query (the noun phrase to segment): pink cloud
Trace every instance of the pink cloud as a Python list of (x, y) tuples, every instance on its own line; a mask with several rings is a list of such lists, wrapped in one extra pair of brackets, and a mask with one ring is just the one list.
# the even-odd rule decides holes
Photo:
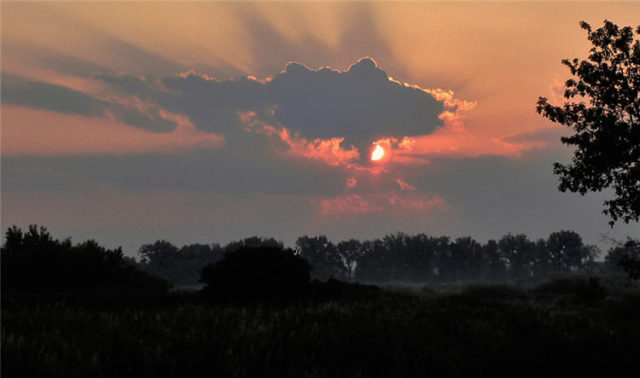
[[(445, 110), (438, 116), (445, 124), (430, 134), (401, 138), (389, 137), (376, 140), (372, 146), (379, 145), (386, 151), (382, 160), (373, 163), (360, 160), (360, 151), (352, 145), (348, 150), (342, 147), (343, 138), (337, 138), (308, 140), (280, 125), (275, 126), (261, 120), (255, 112), (238, 112), (240, 119), (248, 126), (247, 130), (276, 138), (286, 145), (288, 154), (322, 161), (333, 166), (338, 166), (355, 173), (360, 172), (367, 174), (389, 173), (394, 171), (393, 166), (421, 165), (428, 164), (431, 158), (439, 157), (452, 158), (461, 158), (491, 155), (517, 157), (527, 150), (544, 147), (546, 143), (542, 141), (513, 141), (507, 136), (503, 138), (489, 136), (469, 130), (465, 125), (466, 115), (477, 106), (477, 102), (462, 100), (455, 97), (454, 92), (440, 89), (424, 89), (412, 84), (397, 82), (406, 87), (410, 87), (428, 93), (445, 104)], [(411, 190), (409, 184), (396, 181), (402, 190)], [(367, 155), (372, 151), (366, 151)]]
[(276, 127), (259, 120), (255, 112), (250, 111), (248, 112), (239, 112), (238, 115), (243, 122), (249, 126), (249, 130), (261, 134), (277, 138), (286, 144), (287, 148), (286, 153), (311, 159), (320, 160), (332, 166), (344, 166), (349, 167), (353, 165), (353, 161), (359, 159), (360, 155), (358, 150), (352, 145), (350, 149), (346, 150), (340, 146), (344, 139), (340, 137), (325, 139), (320, 139), (308, 140), (297, 134), (293, 134), (286, 128), (282, 126)]
[(398, 179), (395, 180), (401, 190), (408, 190), (412, 191), (415, 190), (415, 187), (402, 180), (398, 178)]
[(447, 204), (441, 197), (432, 194), (408, 192), (388, 192), (386, 193), (350, 194), (339, 196), (320, 199), (318, 209), (321, 216), (330, 216), (342, 214), (361, 215), (377, 212), (385, 212), (426, 211), (435, 210), (442, 211), (448, 208)]
[(384, 210), (381, 206), (371, 202), (361, 196), (356, 194), (348, 195), (340, 197), (327, 198), (320, 201), (320, 213), (322, 216), (326, 216), (346, 213), (349, 214), (365, 214)]
[[(426, 90), (419, 88), (431, 94), (437, 99), (444, 102), (445, 110), (438, 116), (445, 124), (431, 134), (401, 138), (383, 138), (374, 143), (383, 145), (388, 156), (388, 160), (392, 163), (403, 165), (417, 165), (429, 163), (429, 159), (436, 157), (457, 158), (474, 157), (490, 155), (513, 157), (519, 156), (525, 151), (536, 148), (542, 148), (546, 146), (545, 141), (528, 141), (514, 142), (507, 136), (500, 138), (483, 135), (469, 130), (465, 125), (466, 113), (477, 107), (477, 102), (457, 99), (452, 91), (445, 91), (440, 89)], [(410, 85), (404, 83), (405, 87)]]
[(224, 144), (224, 138), (218, 135), (198, 131), (187, 117), (161, 109), (159, 113), (162, 118), (175, 122), (177, 126), (171, 133), (154, 133), (113, 120), (20, 107), (2, 105), (2, 156), (47, 155), (89, 155), (112, 154), (137, 154), (153, 152), (174, 153), (203, 148), (217, 148)]
[[(519, 140), (507, 137), (494, 137), (471, 130), (465, 126), (467, 114), (477, 106), (477, 102), (458, 99), (453, 92), (440, 89), (425, 89), (406, 83), (399, 83), (406, 87), (411, 87), (428, 93), (446, 106), (445, 110), (438, 116), (444, 123), (431, 134), (400, 137), (387, 137), (375, 140), (368, 151), (360, 151), (353, 146), (346, 150), (342, 145), (343, 137), (309, 140), (281, 125), (276, 121), (269, 123), (261, 119), (256, 112), (238, 112), (238, 116), (247, 127), (247, 131), (269, 136), (271, 143), (279, 143), (274, 148), (288, 155), (323, 161), (327, 164), (341, 169), (350, 176), (346, 183), (346, 189), (353, 189), (361, 178), (366, 181), (366, 177), (379, 176), (378, 182), (397, 185), (401, 191), (415, 191), (415, 187), (400, 178), (403, 167), (428, 164), (432, 158), (445, 158), (454, 159), (492, 155), (510, 157), (520, 157), (524, 151), (545, 146), (546, 142), (535, 140)], [(327, 214), (338, 212), (357, 213), (379, 211), (385, 207), (376, 202), (372, 203), (369, 198), (353, 195), (353, 197), (338, 198), (333, 202), (325, 202), (322, 213)], [(424, 205), (401, 198), (388, 198), (388, 202), (401, 203), (406, 207), (419, 208)], [(384, 157), (377, 161), (368, 161), (375, 145), (380, 145), (384, 150)]]

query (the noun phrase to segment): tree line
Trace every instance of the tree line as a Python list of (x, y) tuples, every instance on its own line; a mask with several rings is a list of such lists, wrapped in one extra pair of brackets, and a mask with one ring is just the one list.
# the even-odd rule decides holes
[[(25, 232), (15, 226), (7, 229), (2, 250), (2, 290), (52, 291), (111, 291), (115, 290), (166, 291), (170, 283), (176, 286), (206, 284), (219, 281), (220, 272), (232, 271), (232, 276), (241, 275), (248, 282), (256, 282), (253, 276), (268, 268), (276, 276), (288, 275), (291, 270), (319, 281), (334, 280), (365, 283), (467, 283), (530, 281), (538, 282), (561, 276), (581, 274), (627, 275), (634, 280), (640, 278), (637, 265), (640, 260), (640, 241), (631, 238), (610, 248), (602, 262), (596, 259), (601, 253), (596, 247), (584, 244), (580, 235), (572, 231), (552, 232), (547, 239), (531, 240), (524, 234), (508, 234), (499, 239), (480, 243), (470, 237), (450, 238), (446, 236), (410, 235), (402, 233), (391, 234), (377, 239), (363, 241), (352, 239), (334, 243), (325, 236), (303, 236), (298, 238), (293, 249), (285, 249), (283, 243), (272, 238), (252, 237), (226, 244), (191, 244), (178, 247), (164, 240), (140, 246), (138, 260), (124, 256), (121, 249), (107, 249), (92, 240), (73, 245), (70, 239), (59, 240), (52, 237), (46, 228), (33, 225)], [(297, 269), (282, 270), (285, 261)]]
[[(311, 278), (322, 281), (332, 278), (344, 281), (372, 283), (406, 282), (411, 283), (448, 282), (503, 282), (523, 280), (541, 281), (555, 277), (574, 274), (624, 274), (624, 261), (635, 261), (640, 259), (640, 242), (630, 239), (625, 243), (618, 243), (609, 249), (603, 261), (597, 261), (600, 254), (599, 248), (584, 243), (581, 236), (573, 231), (552, 232), (547, 239), (530, 240), (525, 234), (508, 234), (497, 240), (490, 240), (483, 244), (470, 237), (451, 238), (446, 236), (410, 235), (402, 233), (391, 234), (377, 239), (361, 241), (356, 239), (345, 240), (335, 243), (324, 236), (302, 236), (296, 240), (294, 251), (311, 265)], [(273, 247), (282, 249), (284, 244), (272, 238), (251, 237), (222, 246), (218, 244), (190, 244), (179, 248), (164, 240), (140, 247), (138, 267), (144, 271), (163, 278), (177, 285), (198, 284), (200, 273), (205, 266), (219, 262), (226, 254), (244, 247)]]
[(224, 246), (217, 243), (207, 244), (196, 243), (183, 246), (179, 248), (168, 241), (160, 240), (150, 244), (143, 245), (139, 248), (138, 255), (139, 259), (137, 265), (141, 270), (154, 276), (160, 277), (176, 285), (195, 285), (199, 283), (201, 270), (207, 265), (219, 262), (227, 254), (243, 248), (253, 248), (272, 247), (280, 249), (284, 248), (283, 243), (271, 238), (262, 238), (255, 236), (231, 242)]

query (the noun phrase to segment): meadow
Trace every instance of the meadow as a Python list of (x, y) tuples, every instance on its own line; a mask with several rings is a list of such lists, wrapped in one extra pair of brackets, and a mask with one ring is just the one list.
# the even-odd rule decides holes
[(65, 296), (34, 297), (4, 294), (2, 298), (2, 376), (13, 376), (294, 376), (298, 377), (502, 375), (517, 376), (544, 375), (632, 375), (638, 372), (637, 358), (640, 354), (640, 287), (631, 281), (581, 277), (571, 277), (528, 288), (509, 286), (469, 286), (449, 290), (380, 288), (335, 282), (318, 286), (318, 295), (304, 300), (269, 302), (212, 300), (197, 292), (176, 292), (154, 295)]

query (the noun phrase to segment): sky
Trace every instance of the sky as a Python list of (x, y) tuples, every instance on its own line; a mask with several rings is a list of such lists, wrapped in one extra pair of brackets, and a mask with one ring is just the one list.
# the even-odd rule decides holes
[(601, 203), (612, 193), (579, 194), (558, 192), (553, 162), (569, 162), (573, 152), (559, 140), (570, 132), (535, 113), (535, 104), (540, 95), (560, 104), (563, 82), (571, 76), (561, 59), (586, 57), (590, 45), (578, 23), (583, 20), (598, 28), (607, 19), (619, 25), (637, 25), (640, 2), (529, 2), (162, 2), (2, 2), (1, 95), (1, 226), (43, 224), (57, 237), (70, 237), (77, 242), (91, 238), (108, 247), (122, 246), (126, 254), (134, 256), (140, 245), (162, 239), (178, 244), (225, 242), (255, 235), (274, 237), (292, 246), (298, 236), (326, 234), (332, 240), (377, 238), (394, 232), (473, 237), (482, 242), (509, 233), (524, 233), (534, 240), (557, 230), (576, 230), (586, 242), (607, 249), (607, 240), (640, 236), (640, 225), (619, 223), (610, 228)]

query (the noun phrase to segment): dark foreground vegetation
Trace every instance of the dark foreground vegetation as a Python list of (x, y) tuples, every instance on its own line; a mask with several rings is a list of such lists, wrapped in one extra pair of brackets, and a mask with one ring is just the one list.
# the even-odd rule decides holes
[(345, 284), (334, 298), (285, 302), (226, 302), (209, 301), (194, 293), (175, 293), (161, 297), (98, 300), (3, 298), (2, 315), (2, 376), (181, 376), (353, 376), (504, 375), (517, 376), (540, 375), (632, 375), (637, 373), (637, 359), (640, 354), (640, 293), (637, 288), (621, 287), (585, 278), (570, 278), (527, 290), (504, 286), (469, 287), (454, 293), (404, 293)]
[[(568, 375), (636, 375), (640, 343), (640, 285), (623, 274), (587, 274), (570, 271), (563, 277), (540, 282), (524, 279), (505, 284), (470, 284), (465, 281), (441, 280), (426, 284), (374, 286), (334, 280), (311, 280), (312, 266), (299, 253), (268, 241), (264, 245), (243, 241), (228, 249), (216, 264), (203, 266), (200, 277), (205, 289), (198, 291), (168, 290), (168, 283), (141, 272), (117, 250), (110, 251), (88, 242), (76, 245), (54, 239), (42, 228), (32, 227), (27, 233), (11, 228), (2, 249), (2, 376), (154, 376), (337, 376)], [(629, 244), (616, 250), (624, 261), (637, 245)], [(63, 271), (64, 279), (46, 269)], [(44, 257), (50, 252), (60, 261)], [(92, 274), (75, 272), (87, 268)], [(35, 279), (40, 286), (25, 283)]]

